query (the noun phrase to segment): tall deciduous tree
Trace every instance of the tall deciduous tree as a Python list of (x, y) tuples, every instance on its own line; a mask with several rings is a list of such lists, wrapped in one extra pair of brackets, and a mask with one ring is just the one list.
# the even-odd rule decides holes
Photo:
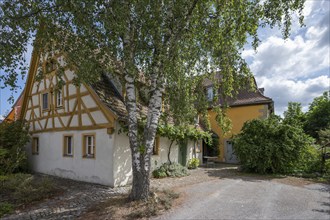
[[(225, 95), (231, 95), (234, 88), (239, 88), (241, 79), (251, 75), (246, 63), (241, 56), (241, 52), (249, 37), (255, 49), (259, 43), (257, 32), (259, 27), (269, 25), (273, 28), (276, 24), (282, 27), (284, 37), (288, 37), (293, 13), (297, 11), (302, 25), (302, 12), (304, 0), (288, 0), (284, 1), (274, 0), (153, 0), (41, 0), (0, 0), (0, 68), (5, 70), (5, 74), (0, 77), (5, 85), (14, 86), (18, 75), (16, 68), (24, 61), (24, 53), (29, 42), (32, 38), (35, 53), (50, 53), (56, 51), (65, 51), (67, 64), (76, 69), (77, 81), (94, 82), (102, 72), (117, 74), (125, 85), (126, 91), (126, 106), (128, 113), (128, 133), (132, 155), (133, 183), (131, 199), (146, 199), (149, 194), (150, 157), (158, 122), (160, 117), (163, 97), (169, 104), (169, 112), (180, 113), (180, 109), (191, 112), (198, 96), (193, 94), (191, 88), (195, 89), (196, 81), (187, 79), (198, 74), (210, 78), (216, 71), (221, 71), (222, 90)], [(138, 133), (138, 126), (136, 94), (136, 84), (142, 73), (148, 83), (149, 98), (146, 125), (142, 133)], [(173, 95), (182, 88), (184, 92), (177, 99)], [(174, 88), (178, 89), (174, 91), (169, 89), (164, 94), (165, 88)], [(221, 81), (215, 80), (215, 86), (219, 86)], [(176, 108), (181, 103), (185, 108)], [(190, 83), (187, 88), (185, 81)]]
[(305, 120), (305, 114), (302, 112), (302, 108), (301, 103), (295, 102), (289, 102), (288, 104), (288, 108), (284, 113), (284, 118), (283, 123), (294, 126), (298, 126), (302, 128), (304, 126)]
[(305, 131), (310, 135), (315, 138), (319, 139), (319, 135), (318, 132), (322, 130), (325, 130), (330, 128), (330, 95), (329, 91), (325, 91), (322, 96), (318, 97), (316, 97), (310, 105), (309, 110), (306, 115)]

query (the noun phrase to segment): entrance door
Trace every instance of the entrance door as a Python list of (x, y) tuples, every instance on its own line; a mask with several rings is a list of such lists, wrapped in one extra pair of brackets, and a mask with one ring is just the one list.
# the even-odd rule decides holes
[(230, 140), (226, 140), (228, 141), (225, 141), (225, 150), (226, 148), (225, 158), (227, 163), (239, 163), (236, 155), (234, 154), (232, 142)]
[(181, 165), (186, 166), (187, 162), (187, 141), (183, 141), (179, 144), (179, 148), (178, 161)]

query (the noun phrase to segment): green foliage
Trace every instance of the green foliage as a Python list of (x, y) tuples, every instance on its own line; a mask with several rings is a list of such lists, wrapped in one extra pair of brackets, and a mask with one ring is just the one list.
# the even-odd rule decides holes
[[(130, 117), (128, 121), (130, 142), (133, 153), (138, 153), (138, 146), (155, 137), (155, 125), (158, 121), (161, 110), (160, 93), (164, 98), (170, 115), (180, 123), (185, 114), (191, 119), (195, 112), (194, 108), (198, 98), (192, 91), (202, 79), (188, 81), (192, 77), (211, 78), (220, 69), (222, 80), (215, 81), (215, 88), (223, 86), (223, 95), (230, 96), (235, 89), (240, 87), (242, 80), (252, 75), (245, 60), (241, 57), (241, 52), (249, 41), (255, 50), (259, 42), (258, 31), (260, 25), (281, 26), (285, 39), (289, 34), (293, 12), (298, 12), (301, 26), (303, 18), (302, 12), (304, 0), (291, 0), (283, 1), (273, 0), (259, 1), (244, 0), (240, 1), (226, 0), (197, 1), (185, 0), (172, 1), (168, 0), (156, 1), (145, 0), (135, 1), (125, 1), (77, 0), (67, 1), (59, 0), (38, 1), (14, 0), (2, 0), (0, 4), (0, 68), (6, 71), (0, 76), (0, 80), (4, 82), (4, 86), (15, 86), (18, 78), (17, 67), (24, 66), (27, 45), (32, 41), (35, 53), (40, 53), (41, 57), (52, 56), (57, 50), (65, 53), (64, 60), (68, 68), (74, 68), (76, 77), (72, 81), (76, 84), (83, 82), (91, 83), (97, 81), (102, 73), (110, 73), (131, 91), (126, 93), (126, 106)], [(137, 104), (134, 92), (138, 93), (141, 72), (148, 88), (146, 92), (150, 95), (148, 106), (149, 116), (142, 136), (138, 133), (137, 117), (135, 110), (140, 108)], [(63, 79), (63, 71), (58, 71), (59, 80)], [(200, 112), (205, 112), (209, 105), (204, 105)], [(150, 161), (150, 154), (145, 157), (138, 157)], [(134, 184), (133, 189), (139, 188), (139, 184)], [(140, 136), (145, 139), (138, 143)], [(144, 197), (149, 193), (143, 192)], [(133, 169), (134, 173), (140, 169)], [(202, 93), (203, 89), (197, 88)]]
[(301, 128), (288, 125), (281, 122), (279, 117), (273, 116), (265, 120), (256, 119), (245, 123), (240, 134), (234, 137), (234, 146), (235, 153), (238, 157), (243, 167), (247, 170), (259, 173), (289, 173), (293, 172), (297, 169), (301, 168), (300, 162), (308, 157), (308, 151), (309, 147), (313, 141), (310, 137), (305, 134)]
[(23, 149), (25, 145), (29, 140), (28, 127), (24, 122), (18, 121), (10, 123), (1, 123), (0, 126), (0, 174), (8, 174), (20, 171), (26, 171), (27, 167), (27, 158), (26, 153)]
[(302, 108), (301, 103), (293, 102), (289, 102), (288, 105), (288, 110), (284, 112), (284, 116), (283, 123), (296, 126), (303, 127), (304, 124), (306, 119), (305, 120), (305, 115), (302, 111)]
[(319, 141), (320, 145), (322, 145), (326, 144), (330, 142), (330, 127), (329, 127), (327, 128), (326, 128), (322, 130), (321, 129), (318, 133)]
[(330, 179), (330, 160), (326, 160), (325, 163), (325, 167), (324, 170), (325, 168), (325, 173)]
[(216, 107), (214, 107), (213, 110), (217, 113), (215, 118), (217, 123), (221, 128), (224, 134), (225, 134), (231, 130), (232, 126), (232, 124), (230, 118), (227, 117), (226, 112), (226, 111), (218, 106)]
[(219, 137), (216, 136), (212, 136), (212, 142), (211, 144), (207, 144), (208, 148), (208, 156), (218, 156), (220, 155), (219, 142)]
[(302, 151), (298, 161), (293, 172), (298, 173), (309, 173), (320, 172), (321, 170), (321, 154), (319, 150), (314, 146), (308, 146), (307, 148)]
[(3, 215), (12, 213), (14, 210), (14, 208), (12, 204), (5, 202), (0, 202), (0, 217), (4, 216)]
[(8, 195), (14, 201), (18, 204), (27, 204), (34, 201), (38, 201), (49, 196), (57, 191), (53, 181), (47, 177), (37, 177), (30, 174), (25, 174), (19, 173), (17, 174), (12, 174), (7, 176), (0, 181), (0, 185), (2, 186), (0, 191), (0, 195)]
[(190, 126), (179, 126), (164, 124), (166, 125), (159, 125), (158, 128), (157, 132), (160, 136), (165, 137), (169, 138), (168, 139), (177, 141), (177, 142), (185, 140), (194, 140), (192, 141), (203, 140), (208, 144), (212, 144), (212, 134), (209, 132)]
[(196, 169), (200, 164), (200, 162), (198, 158), (191, 158), (193, 159), (189, 159), (188, 162), (188, 169)]
[(330, 103), (329, 92), (324, 92), (323, 95), (314, 99), (309, 108), (309, 110), (306, 117), (305, 131), (310, 135), (315, 138), (319, 139), (318, 133), (321, 129), (322, 130), (326, 129), (330, 127)]
[(155, 178), (174, 177), (181, 177), (189, 175), (187, 168), (181, 165), (182, 164), (174, 163), (170, 164), (168, 163), (164, 163), (158, 168), (153, 171), (153, 175)]

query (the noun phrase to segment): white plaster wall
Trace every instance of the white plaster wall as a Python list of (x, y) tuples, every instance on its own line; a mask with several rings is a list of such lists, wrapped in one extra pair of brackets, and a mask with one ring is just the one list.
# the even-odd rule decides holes
[[(168, 162), (168, 157), (169, 147), (171, 143), (172, 142), (168, 139), (163, 137), (160, 137), (159, 144), (159, 149), (160, 147), (159, 154), (160, 155), (152, 155), (152, 162), (151, 160), (152, 170), (153, 170), (161, 166), (163, 163)], [(176, 142), (173, 142), (171, 149), (170, 158), (171, 158), (171, 162), (176, 162), (177, 164), (178, 160), (179, 156), (178, 157), (179, 151), (179, 150), (178, 146)]]
[(82, 97), (82, 100), (87, 107), (90, 108), (97, 107), (97, 105), (93, 99), (90, 95), (86, 95)]
[[(106, 129), (99, 129), (97, 130), (75, 131), (53, 132), (46, 132), (33, 135), (34, 136), (39, 137), (39, 155), (32, 155), (31, 148), (31, 144), (27, 145), (27, 149), (32, 170), (37, 172), (83, 181), (102, 184), (112, 186), (114, 186), (113, 171), (113, 150), (114, 140), (112, 136), (108, 134)], [(83, 134), (87, 134), (88, 133), (95, 133), (95, 141), (96, 147), (95, 154), (95, 159), (87, 158), (83, 158), (82, 149)], [(73, 157), (63, 157), (63, 139), (65, 134), (69, 134), (73, 135)]]
[[(121, 186), (126, 185), (132, 181), (132, 168), (131, 151), (129, 145), (129, 141), (127, 135), (124, 133), (118, 134), (118, 129), (116, 129), (112, 136), (113, 136), (114, 140), (113, 162), (114, 176), (114, 185), (117, 186)], [(117, 128), (120, 126), (118, 125), (115, 127)]]
[[(187, 150), (187, 163), (189, 159), (191, 159), (195, 157), (194, 152), (196, 148), (196, 158), (198, 158), (200, 162), (201, 165), (202, 163), (203, 156), (202, 153), (202, 142), (201, 140), (194, 143), (194, 141), (188, 141)], [(195, 148), (194, 146), (195, 144)]]
[[(113, 163), (115, 186), (121, 186), (126, 185), (131, 183), (132, 179), (132, 168), (131, 151), (129, 145), (129, 141), (127, 135), (124, 133), (118, 134), (119, 125), (117, 123), (116, 128), (117, 128), (113, 135), (114, 139)], [(160, 151), (159, 155), (152, 155), (151, 160), (151, 164), (152, 170), (159, 167), (162, 163), (168, 162), (168, 152), (170, 144), (170, 140), (166, 138), (160, 137)], [(174, 142), (171, 149), (171, 154), (170, 154), (172, 162), (178, 162), (179, 155), (179, 149), (178, 145)], [(189, 141), (187, 148), (187, 160), (193, 157), (193, 142)], [(197, 153), (198, 159), (199, 157), (201, 161), (201, 153), (199, 154)]]

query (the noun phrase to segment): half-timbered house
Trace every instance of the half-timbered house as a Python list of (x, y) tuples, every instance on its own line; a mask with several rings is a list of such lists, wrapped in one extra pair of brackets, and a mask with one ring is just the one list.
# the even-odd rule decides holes
[[(32, 171), (83, 181), (115, 186), (125, 185), (130, 182), (132, 173), (131, 162), (131, 155), (128, 138), (125, 133), (117, 133), (121, 126), (121, 121), (125, 121), (126, 111), (121, 86), (107, 74), (102, 75), (99, 81), (91, 85), (85, 83), (75, 86), (73, 82), (75, 72), (69, 68), (65, 68), (65, 63), (62, 56), (55, 56), (50, 59), (41, 57), (37, 53), (33, 53), (23, 99), (21, 118), (29, 122), (31, 135), (31, 143), (26, 147)], [(155, 141), (151, 167), (155, 167), (167, 161), (169, 140), (158, 136)], [(186, 146), (173, 146), (171, 152), (171, 160), (185, 164), (192, 156), (193, 144), (191, 143)], [(62, 87), (58, 88), (59, 79), (57, 75), (57, 68), (60, 64), (65, 69), (63, 77), (64, 82)], [(40, 70), (43, 74), (41, 79), (36, 79)], [(141, 112), (145, 111), (142, 105)]]

